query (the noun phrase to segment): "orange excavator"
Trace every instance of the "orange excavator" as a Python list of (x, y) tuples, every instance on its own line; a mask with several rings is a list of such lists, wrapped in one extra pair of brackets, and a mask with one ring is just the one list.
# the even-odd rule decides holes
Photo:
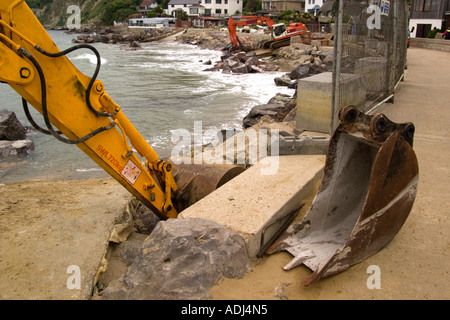
[(277, 49), (284, 46), (288, 46), (290, 43), (290, 38), (294, 36), (299, 36), (309, 31), (303, 23), (291, 23), (288, 27), (283, 23), (276, 23), (268, 17), (260, 16), (240, 16), (238, 21), (236, 21), (230, 16), (228, 23), (228, 29), (231, 42), (233, 48), (237, 48), (243, 46), (237, 36), (236, 31), (236, 26), (258, 25), (262, 25), (264, 24), (268, 26), (271, 32), (272, 40), (265, 42), (263, 46), (264, 48)]

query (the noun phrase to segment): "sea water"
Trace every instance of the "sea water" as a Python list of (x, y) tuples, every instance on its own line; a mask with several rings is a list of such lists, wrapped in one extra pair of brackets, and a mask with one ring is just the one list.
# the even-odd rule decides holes
[[(209, 66), (204, 63), (209, 60), (213, 63), (220, 61), (222, 52), (202, 49), (192, 45), (182, 44), (174, 41), (144, 43), (141, 50), (132, 51), (122, 50), (120, 45), (97, 43), (92, 45), (100, 52), (102, 64), (98, 78), (104, 83), (105, 89), (141, 134), (162, 158), (169, 157), (177, 141), (173, 142), (174, 133), (181, 129), (194, 133), (194, 127), (201, 123), (201, 128), (210, 135), (202, 135), (202, 144), (217, 141), (218, 137), (210, 132), (226, 129), (241, 129), (243, 119), (253, 106), (266, 103), (278, 93), (293, 94), (293, 90), (275, 85), (274, 78), (284, 73), (278, 72), (243, 74), (227, 74), (220, 72), (205, 71)], [(35, 148), (28, 156), (20, 158), (12, 157), (0, 159), (0, 183), (6, 183), (46, 179), (83, 179), (108, 175), (100, 167), (77, 147), (59, 142), (54, 137), (32, 132), (27, 138), (34, 142)], [(0, 109), (13, 111), (23, 125), (30, 126), (23, 112), (20, 96), (6, 84), (0, 83)], [(96, 56), (90, 50), (78, 50), (67, 56), (77, 68), (89, 77), (93, 74), (96, 64)], [(47, 31), (60, 50), (73, 46), (72, 40), (77, 35), (67, 34), (62, 31)], [(31, 114), (41, 126), (45, 127), (41, 115), (33, 109)]]

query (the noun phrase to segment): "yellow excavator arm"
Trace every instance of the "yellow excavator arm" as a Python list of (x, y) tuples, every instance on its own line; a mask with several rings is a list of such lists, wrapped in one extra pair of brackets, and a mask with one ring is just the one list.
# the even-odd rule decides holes
[[(76, 145), (135, 196), (161, 218), (175, 218), (178, 214), (172, 203), (172, 194), (178, 189), (172, 174), (172, 163), (160, 160), (158, 155), (140, 134), (117, 105), (105, 91), (102, 82), (96, 79), (99, 71), (101, 59), (95, 47), (85, 44), (80, 44), (61, 52), (54, 43), (43, 27), (23, 0), (1, 0), (0, 5), (0, 81), (8, 83), (22, 98), (26, 115), (39, 131), (50, 134), (63, 142)], [(78, 49), (91, 50), (97, 57), (97, 66), (93, 77), (87, 77), (78, 70), (65, 55)], [(43, 115), (46, 128), (39, 128), (32, 119), (28, 110), (29, 103)], [(135, 153), (132, 148), (141, 156), (145, 158), (145, 164)]]

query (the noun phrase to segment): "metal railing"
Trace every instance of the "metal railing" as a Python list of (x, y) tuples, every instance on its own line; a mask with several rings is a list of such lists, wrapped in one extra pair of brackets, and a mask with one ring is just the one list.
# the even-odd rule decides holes
[(367, 113), (375, 112), (379, 105), (389, 100), (393, 101), (395, 88), (399, 81), (403, 79), (406, 62), (406, 53), (409, 11), (407, 0), (344, 0), (339, 0), (339, 6), (334, 21), (334, 56), (333, 87), (330, 128), (331, 133), (338, 124), (337, 114), (340, 108), (344, 107), (343, 101), (348, 101), (348, 86), (355, 85), (354, 81), (358, 82), (365, 94), (365, 100), (355, 107)]

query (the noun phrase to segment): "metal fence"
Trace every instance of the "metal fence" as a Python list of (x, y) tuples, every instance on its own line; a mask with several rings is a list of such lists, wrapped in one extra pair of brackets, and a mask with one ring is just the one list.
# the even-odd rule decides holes
[(334, 32), (334, 63), (332, 101), (332, 107), (330, 127), (332, 132), (338, 123), (337, 115), (340, 109), (351, 100), (361, 110), (367, 113), (373, 113), (382, 102), (393, 101), (396, 86), (403, 78), (406, 61), (408, 23), (409, 13), (407, 0), (359, 0), (339, 0), (335, 17)]

